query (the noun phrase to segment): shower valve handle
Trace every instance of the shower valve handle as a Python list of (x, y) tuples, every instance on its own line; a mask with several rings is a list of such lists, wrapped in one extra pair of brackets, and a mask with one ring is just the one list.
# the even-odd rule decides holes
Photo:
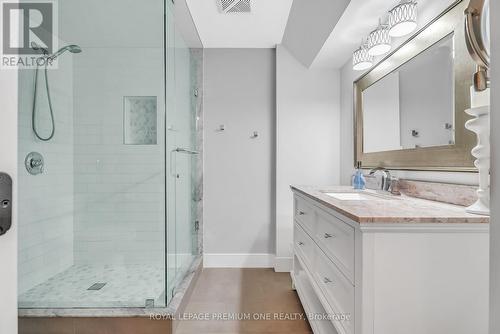
[(39, 159), (32, 159), (30, 162), (31, 167), (34, 168), (41, 166), (43, 163), (43, 161)]
[(37, 175), (43, 173), (44, 171), (44, 159), (42, 155), (40, 153), (36, 152), (31, 152), (26, 156), (25, 161), (25, 166), (28, 172), (33, 175)]

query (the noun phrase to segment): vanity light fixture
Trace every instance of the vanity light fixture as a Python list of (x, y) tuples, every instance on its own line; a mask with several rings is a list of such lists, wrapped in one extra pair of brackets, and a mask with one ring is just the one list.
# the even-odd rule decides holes
[(389, 11), (389, 35), (392, 37), (401, 37), (409, 34), (415, 30), (417, 26), (417, 3), (413, 0), (402, 0), (399, 4)]
[(373, 58), (374, 57), (369, 54), (365, 44), (363, 42), (359, 49), (355, 50), (353, 54), (353, 69), (359, 71), (365, 70), (373, 66)]
[(367, 40), (368, 54), (371, 56), (377, 56), (385, 54), (390, 51), (391, 47), (391, 38), (389, 34), (389, 29), (387, 25), (383, 25), (379, 19), (379, 26), (373, 31), (369, 35)]

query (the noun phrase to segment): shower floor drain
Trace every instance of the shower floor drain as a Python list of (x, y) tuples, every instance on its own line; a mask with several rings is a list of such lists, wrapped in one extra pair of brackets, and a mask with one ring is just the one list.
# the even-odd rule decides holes
[(95, 283), (91, 285), (87, 290), (99, 290), (103, 288), (106, 284), (107, 283)]

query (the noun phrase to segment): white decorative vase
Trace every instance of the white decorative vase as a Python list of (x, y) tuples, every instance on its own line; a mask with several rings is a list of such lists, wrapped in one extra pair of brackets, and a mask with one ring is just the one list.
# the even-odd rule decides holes
[(478, 142), (471, 152), (476, 159), (474, 163), (479, 172), (479, 189), (477, 190), (478, 200), (472, 205), (465, 209), (467, 212), (475, 214), (486, 215), (490, 215), (490, 131), (490, 106), (481, 106), (465, 110), (466, 113), (474, 117), (474, 118), (466, 122), (465, 127), (472, 132), (476, 133)]

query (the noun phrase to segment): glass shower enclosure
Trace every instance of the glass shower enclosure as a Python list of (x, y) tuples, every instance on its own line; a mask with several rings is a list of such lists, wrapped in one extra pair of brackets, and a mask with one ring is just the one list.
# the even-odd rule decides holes
[(198, 230), (201, 220), (201, 144), (203, 51), (193, 23), (179, 16), (181, 10), (169, 0), (154, 0), (149, 2), (114, 0), (66, 0), (58, 2), (58, 49), (50, 53), (38, 45), (39, 57), (49, 57), (57, 52), (57, 68), (19, 69), (19, 233), (18, 288), (20, 308), (60, 308), (165, 307), (195, 260), (199, 257)]

